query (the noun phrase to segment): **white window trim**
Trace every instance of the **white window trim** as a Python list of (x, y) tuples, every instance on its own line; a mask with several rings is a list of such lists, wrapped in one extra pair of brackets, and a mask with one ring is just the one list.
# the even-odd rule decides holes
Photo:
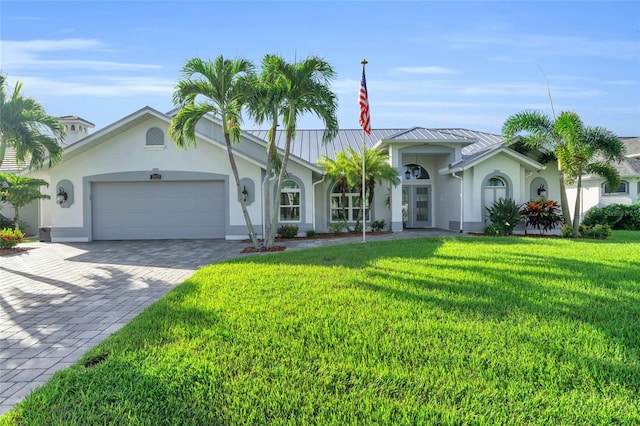
[[(302, 220), (302, 192), (300, 184), (296, 181), (292, 179), (287, 179), (283, 182), (285, 182), (289, 180), (293, 182), (297, 185), (297, 188), (282, 188), (280, 191), (281, 195), (287, 193), (298, 193), (299, 205), (284, 205), (280, 203), (278, 215), (279, 223), (300, 223)], [(287, 220), (282, 218), (282, 208), (295, 208), (298, 208), (298, 220)]]
[[(347, 223), (357, 223), (357, 218), (358, 217), (354, 218), (354, 210), (359, 209), (359, 205), (354, 205), (354, 199), (360, 196), (359, 192), (349, 192), (344, 195), (347, 199), (347, 205), (346, 210), (347, 216)], [(333, 217), (333, 210), (342, 210), (342, 208), (335, 209), (333, 208), (332, 197), (342, 198), (342, 194), (333, 192), (335, 185), (330, 194), (330, 223), (339, 223), (343, 221), (339, 219), (335, 220)], [(371, 209), (368, 203), (366, 198), (364, 205), (365, 213), (363, 216), (363, 222), (366, 223), (370, 222), (371, 213)]]
[[(611, 196), (628, 195), (630, 186), (629, 182), (625, 180), (620, 180), (620, 185), (624, 185), (625, 187), (625, 191), (619, 192), (618, 191), (612, 192), (606, 192), (607, 184), (605, 183), (602, 184), (602, 195), (605, 196)], [(618, 189), (617, 187), (616, 190)]]

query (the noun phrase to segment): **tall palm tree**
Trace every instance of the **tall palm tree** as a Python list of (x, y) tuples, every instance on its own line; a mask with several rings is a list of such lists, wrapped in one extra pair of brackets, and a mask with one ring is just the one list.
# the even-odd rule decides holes
[(264, 189), (264, 198), (265, 202), (264, 209), (265, 235), (271, 235), (271, 186), (270, 182), (275, 178), (275, 173), (279, 171), (281, 166), (281, 159), (278, 153), (276, 142), (277, 129), (279, 125), (279, 121), (284, 109), (284, 99), (285, 87), (279, 76), (278, 70), (283, 66), (284, 60), (279, 55), (267, 55), (263, 58), (261, 74), (250, 82), (252, 87), (251, 98), (246, 106), (249, 116), (259, 125), (269, 121), (269, 130), (267, 136), (265, 171), (267, 185)]
[[(572, 224), (574, 237), (578, 233), (582, 179), (583, 173), (593, 173), (601, 176), (613, 186), (618, 186), (619, 176), (611, 165), (611, 161), (620, 161), (624, 155), (624, 147), (619, 139), (611, 132), (600, 127), (585, 127), (577, 114), (570, 112), (562, 112), (557, 118), (553, 119), (537, 111), (527, 110), (508, 117), (503, 126), (502, 130), (504, 139), (508, 143), (518, 142), (528, 149), (540, 149), (554, 154), (557, 161), (559, 173), (561, 204), (564, 219), (566, 224)], [(566, 194), (566, 184), (572, 184), (577, 181), (577, 193), (573, 219), (572, 221)]]
[(270, 59), (267, 72), (269, 76), (269, 82), (283, 92), (274, 98), (274, 102), (282, 106), (282, 120), (285, 130), (285, 146), (276, 183), (277, 193), (273, 200), (272, 215), (269, 234), (266, 243), (267, 247), (273, 246), (278, 218), (280, 198), (280, 190), (285, 177), (292, 144), (295, 134), (299, 117), (308, 113), (314, 114), (323, 121), (325, 128), (322, 139), (325, 143), (333, 139), (336, 135), (338, 130), (337, 109), (337, 101), (336, 96), (329, 87), (335, 76), (335, 72), (328, 62), (316, 56), (311, 56), (300, 62), (288, 63), (278, 56), (274, 56)]
[(12, 95), (8, 97), (6, 76), (0, 74), (0, 167), (2, 164), (5, 156), (7, 145), (14, 149), (16, 160), (20, 163), (24, 163), (29, 159), (31, 169), (41, 168), (47, 158), (49, 167), (62, 160), (63, 149), (59, 144), (63, 142), (65, 135), (64, 127), (58, 119), (47, 114), (42, 106), (34, 98), (24, 97), (21, 93), (22, 83), (18, 82), (15, 86)]
[(249, 99), (250, 91), (247, 81), (254, 76), (254, 65), (249, 61), (241, 58), (233, 59), (225, 59), (222, 54), (213, 61), (204, 61), (198, 58), (194, 58), (187, 61), (182, 70), (183, 78), (177, 82), (176, 88), (173, 96), (173, 102), (179, 109), (171, 121), (169, 128), (170, 138), (180, 147), (185, 148), (191, 145), (196, 146), (196, 127), (201, 118), (208, 114), (220, 117), (229, 161), (235, 181), (236, 188), (251, 241), (257, 249), (259, 245), (242, 192), (239, 174), (231, 142), (238, 143), (240, 140), (241, 110)]
[(624, 160), (625, 146), (614, 133), (602, 127), (585, 127), (577, 114), (570, 112), (562, 112), (556, 121), (555, 126), (557, 132), (564, 142), (556, 148), (556, 153), (559, 163), (564, 165), (565, 180), (569, 184), (576, 183), (576, 196), (573, 221), (573, 237), (577, 236), (580, 218), (582, 179), (583, 174), (593, 174), (602, 177), (611, 188), (617, 187), (620, 182), (620, 177), (617, 171), (610, 163)]

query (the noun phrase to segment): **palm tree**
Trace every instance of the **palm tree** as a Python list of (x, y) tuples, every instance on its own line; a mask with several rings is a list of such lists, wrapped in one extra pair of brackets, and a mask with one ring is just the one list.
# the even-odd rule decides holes
[(248, 80), (254, 76), (254, 65), (247, 60), (241, 58), (230, 60), (220, 55), (213, 61), (204, 61), (198, 58), (194, 58), (187, 61), (182, 70), (183, 78), (178, 81), (173, 97), (173, 102), (179, 109), (171, 121), (169, 128), (170, 137), (180, 148), (185, 148), (191, 145), (196, 146), (196, 127), (201, 118), (208, 114), (220, 117), (229, 161), (235, 181), (238, 196), (252, 243), (257, 249), (259, 245), (242, 192), (239, 174), (232, 146), (232, 141), (237, 143), (240, 139), (241, 110), (248, 100), (250, 95)]
[[(280, 170), (282, 160), (278, 154), (276, 142), (277, 129), (279, 125), (279, 120), (284, 108), (284, 98), (285, 88), (277, 71), (283, 66), (284, 60), (278, 55), (265, 55), (262, 64), (262, 70), (259, 77), (252, 80), (251, 85), (253, 89), (251, 98), (246, 107), (249, 114), (258, 125), (269, 122), (269, 130), (267, 136), (265, 171), (265, 178), (267, 183), (274, 179), (275, 172)], [(271, 185), (267, 184), (264, 190), (264, 197), (265, 201), (264, 209), (265, 235), (271, 235), (271, 213), (270, 209), (271, 201)]]
[(49, 183), (41, 179), (37, 179), (6, 173), (0, 173), (0, 197), (3, 202), (11, 205), (14, 209), (14, 229), (19, 230), (20, 219), (19, 210), (30, 202), (40, 199), (49, 199), (51, 196), (41, 193), (40, 188), (44, 186), (48, 187)]
[[(610, 166), (610, 161), (620, 161), (624, 154), (624, 147), (619, 139), (611, 132), (600, 127), (585, 127), (577, 114), (570, 112), (562, 112), (557, 118), (553, 119), (537, 111), (527, 110), (508, 117), (503, 126), (503, 137), (507, 143), (520, 142), (526, 149), (540, 149), (553, 153), (558, 164), (562, 213), (566, 224), (572, 224), (574, 237), (578, 233), (582, 179), (582, 173), (592, 173), (602, 176), (613, 186), (618, 186), (619, 177), (614, 168)], [(570, 214), (566, 192), (566, 184), (572, 184), (577, 181), (578, 186), (573, 221)]]
[(347, 220), (347, 214), (346, 209), (347, 201), (346, 194), (353, 185), (348, 177), (347, 166), (348, 160), (345, 151), (341, 151), (336, 154), (335, 160), (323, 155), (318, 159), (318, 164), (325, 172), (327, 176), (334, 182), (341, 194), (342, 217), (344, 228), (348, 232), (350, 231)]
[(351, 147), (347, 147), (346, 152), (339, 153), (337, 158), (341, 159), (336, 163), (341, 165), (341, 167), (329, 168), (324, 168), (333, 166), (331, 160), (325, 157), (321, 157), (320, 164), (335, 181), (340, 182), (343, 192), (343, 197), (345, 191), (352, 187), (358, 187), (360, 192), (360, 197), (359, 212), (356, 223), (356, 228), (358, 228), (364, 213), (364, 201), (366, 198), (368, 206), (372, 205), (374, 199), (376, 182), (380, 184), (385, 181), (395, 186), (401, 182), (396, 169), (390, 165), (387, 158), (381, 151), (373, 150), (364, 150), (365, 176), (365, 183), (364, 194), (362, 187), (362, 151), (357, 151)]
[[(280, 198), (279, 192), (286, 173), (292, 142), (295, 136), (298, 118), (307, 113), (312, 113), (322, 120), (325, 126), (322, 140), (326, 143), (336, 136), (338, 128), (336, 95), (330, 90), (329, 85), (335, 76), (335, 72), (330, 64), (319, 57), (311, 56), (301, 62), (292, 64), (288, 63), (278, 56), (272, 56), (267, 60), (265, 84), (270, 85), (277, 94), (272, 100), (279, 110), (278, 115), (282, 113), (282, 121), (285, 128), (285, 146), (276, 183), (277, 193), (273, 200), (272, 214), (269, 234), (266, 243), (267, 247), (273, 246), (278, 218)], [(268, 117), (277, 127), (277, 122), (272, 115)]]
[(41, 168), (48, 156), (48, 165), (51, 166), (60, 161), (62, 157), (63, 150), (60, 145), (64, 140), (65, 132), (64, 127), (57, 118), (47, 115), (43, 108), (35, 99), (22, 96), (21, 91), (23, 85), (19, 82), (15, 85), (13, 93), (8, 98), (6, 76), (0, 74), (0, 167), (3, 162), (7, 146), (14, 148), (16, 160), (21, 164), (30, 159), (30, 168), (35, 169)]

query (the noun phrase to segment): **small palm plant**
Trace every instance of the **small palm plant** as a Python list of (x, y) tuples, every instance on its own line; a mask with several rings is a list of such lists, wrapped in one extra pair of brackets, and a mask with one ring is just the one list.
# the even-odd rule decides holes
[(512, 235), (514, 229), (522, 220), (520, 213), (521, 206), (516, 203), (513, 199), (508, 199), (500, 198), (489, 207), (486, 208), (487, 212), (487, 218), (489, 223), (485, 229), (486, 234), (498, 235), (503, 236), (508, 235)]

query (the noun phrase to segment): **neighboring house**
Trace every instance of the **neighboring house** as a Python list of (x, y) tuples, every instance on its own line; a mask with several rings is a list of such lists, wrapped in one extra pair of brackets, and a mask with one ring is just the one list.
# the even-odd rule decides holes
[[(601, 207), (612, 204), (634, 204), (640, 202), (640, 137), (622, 137), (621, 139), (626, 148), (626, 157), (622, 162), (614, 164), (621, 177), (621, 184), (616, 188), (609, 188), (601, 177), (594, 175), (587, 175), (583, 176), (582, 203), (581, 211), (583, 216), (591, 207)], [(569, 187), (567, 191), (570, 205), (573, 206), (575, 202), (576, 191), (576, 187)]]
[[(229, 165), (220, 123), (212, 119), (203, 119), (199, 125), (196, 148), (180, 149), (168, 138), (167, 130), (174, 110), (167, 114), (145, 107), (98, 131), (89, 133), (92, 123), (75, 116), (61, 117), (68, 130), (63, 161), (53, 168), (21, 173), (48, 181), (51, 200), (43, 200), (33, 206), (38, 228), (50, 229), (50, 238), (55, 242), (134, 239), (247, 238), (247, 231)], [(395, 233), (407, 228), (436, 228), (463, 232), (482, 230), (485, 225), (485, 207), (502, 197), (512, 198), (519, 203), (543, 195), (551, 199), (559, 200), (557, 168), (552, 164), (546, 166), (505, 146), (498, 135), (462, 129), (392, 129), (374, 130), (365, 140), (368, 149), (378, 149), (388, 153), (390, 163), (397, 169), (403, 183), (394, 188), (385, 183), (377, 186), (374, 203), (367, 208), (367, 222), (384, 219)], [(317, 165), (320, 155), (332, 156), (350, 146), (358, 150), (364, 141), (362, 130), (341, 130), (333, 142), (322, 144), (322, 130), (297, 130), (281, 200), (280, 223), (296, 224), (301, 234), (310, 229), (325, 233), (332, 222), (341, 221), (343, 211), (339, 194)], [(265, 179), (265, 131), (244, 131), (240, 144), (234, 146), (244, 194), (255, 229), (261, 234), (263, 219), (263, 188), (275, 182)], [(347, 193), (346, 215), (353, 224), (358, 213), (358, 193)], [(278, 146), (284, 146), (284, 135), (279, 133)]]

